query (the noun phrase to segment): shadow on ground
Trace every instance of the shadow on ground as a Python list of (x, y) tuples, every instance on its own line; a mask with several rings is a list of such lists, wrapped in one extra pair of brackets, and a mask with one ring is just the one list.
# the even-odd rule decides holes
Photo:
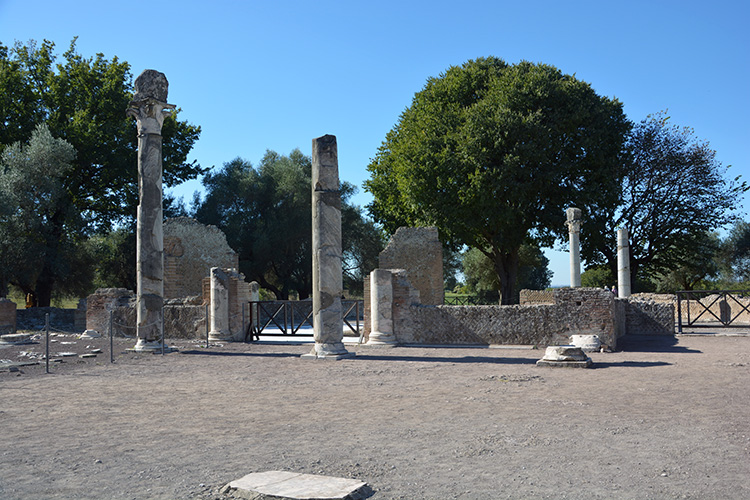
[(679, 341), (675, 336), (669, 335), (626, 335), (618, 340), (618, 346), (620, 350), (628, 352), (653, 352), (676, 353), (700, 353), (701, 351), (685, 347), (679, 345)]

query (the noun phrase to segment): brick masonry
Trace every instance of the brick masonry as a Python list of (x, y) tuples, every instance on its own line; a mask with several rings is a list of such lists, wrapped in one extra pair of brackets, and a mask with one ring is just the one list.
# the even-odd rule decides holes
[(442, 245), (438, 238), (438, 230), (434, 227), (401, 227), (395, 232), (387, 246), (379, 255), (379, 269), (404, 269), (413, 287), (419, 291), (422, 305), (441, 305), (444, 301), (444, 289)]
[(164, 224), (164, 299), (178, 298), (202, 295), (202, 280), (209, 275), (211, 266), (234, 269), (238, 269), (238, 255), (228, 245), (224, 233), (215, 226), (206, 226), (191, 218), (183, 217), (167, 219)]

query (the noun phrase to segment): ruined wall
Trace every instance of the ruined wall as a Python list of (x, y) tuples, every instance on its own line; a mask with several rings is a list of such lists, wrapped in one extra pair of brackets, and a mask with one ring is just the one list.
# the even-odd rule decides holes
[(519, 292), (520, 297), (519, 301), (520, 305), (532, 305), (545, 304), (549, 305), (555, 303), (554, 294), (554, 290), (534, 290), (524, 289)]
[(438, 238), (438, 230), (434, 227), (423, 227), (415, 228), (401, 227), (395, 232), (387, 246), (379, 255), (379, 269), (405, 269), (411, 283), (420, 293), (421, 303), (425, 305), (441, 305), (444, 301), (444, 286), (443, 275), (442, 246)]
[(166, 219), (164, 226), (164, 298), (168, 299), (202, 295), (202, 279), (208, 276), (211, 267), (219, 267), (231, 269), (238, 269), (238, 255), (228, 245), (224, 233), (214, 226), (206, 226), (191, 218), (183, 217)]
[(632, 300), (628, 300), (625, 314), (627, 323), (627, 333), (630, 335), (673, 335), (675, 322), (675, 306), (671, 303), (657, 302), (650, 300)]
[(0, 335), (15, 333), (16, 329), (17, 310), (16, 303), (6, 298), (0, 298)]
[[(616, 349), (617, 336), (623, 334), (616, 328), (614, 296), (610, 292), (596, 288), (567, 288), (554, 290), (554, 305), (470, 306), (424, 306), (412, 301), (407, 305), (394, 305), (394, 332), (399, 343), (436, 344), (517, 344), (550, 345), (567, 344), (572, 334), (598, 335), (602, 343)], [(396, 315), (401, 319), (395, 322)]]

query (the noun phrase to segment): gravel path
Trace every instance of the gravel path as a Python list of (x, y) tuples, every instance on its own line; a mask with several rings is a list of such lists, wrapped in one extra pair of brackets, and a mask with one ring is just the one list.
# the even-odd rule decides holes
[[(281, 470), (355, 478), (368, 482), (375, 491), (373, 499), (446, 499), (559, 498), (582, 499), (637, 498), (741, 499), (750, 497), (750, 337), (629, 338), (622, 352), (593, 354), (594, 370), (535, 367), (540, 350), (399, 347), (390, 349), (352, 347), (358, 357), (337, 362), (300, 360), (310, 346), (230, 344), (208, 348), (182, 341), (179, 352), (164, 356), (123, 353), (134, 342), (118, 338), (116, 363), (109, 365), (108, 340), (84, 341), (59, 336), (57, 345), (71, 351), (104, 350), (97, 358), (70, 357), (63, 363), (51, 363), (52, 374), (44, 374), (44, 364), (0, 370), (0, 495), (1, 499), (215, 499), (223, 485), (250, 472)], [(0, 360), (34, 359), (44, 344), (0, 349)]]

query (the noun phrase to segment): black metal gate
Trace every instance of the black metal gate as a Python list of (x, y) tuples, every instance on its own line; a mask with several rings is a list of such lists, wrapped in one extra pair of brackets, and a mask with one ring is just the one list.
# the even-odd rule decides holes
[[(259, 335), (272, 336), (286, 336), (291, 335), (303, 337), (312, 337), (312, 301), (250, 301), (249, 306), (249, 323), (246, 338), (251, 342), (259, 339)], [(342, 300), (344, 325), (350, 329), (355, 335), (360, 336), (363, 320), (364, 300)]]
[[(678, 333), (683, 333), (683, 327), (700, 328), (750, 328), (750, 290), (717, 290), (703, 291), (689, 290), (676, 292), (677, 302)], [(748, 313), (742, 318), (743, 313)], [(741, 319), (745, 321), (737, 321)]]

